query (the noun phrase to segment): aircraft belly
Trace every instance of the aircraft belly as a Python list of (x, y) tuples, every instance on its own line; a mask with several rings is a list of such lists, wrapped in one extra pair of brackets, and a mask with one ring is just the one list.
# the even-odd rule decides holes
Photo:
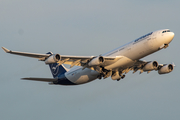
[(99, 73), (90, 69), (86, 68), (83, 70), (82, 67), (81, 68), (72, 72), (69, 72), (65, 74), (65, 75), (69, 81), (70, 81), (76, 84), (83, 84), (91, 81), (97, 78), (97, 77)]
[(124, 56), (124, 57), (120, 59), (116, 62), (115, 63), (105, 67), (105, 69), (111, 70), (110, 69), (124, 68), (128, 66), (130, 66), (134, 64), (136, 62), (134, 61), (129, 58)]

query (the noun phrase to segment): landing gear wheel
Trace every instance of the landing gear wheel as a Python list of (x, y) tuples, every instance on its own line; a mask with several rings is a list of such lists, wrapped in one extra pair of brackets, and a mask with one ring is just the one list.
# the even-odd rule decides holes
[(98, 79), (102, 79), (102, 76), (100, 75), (97, 76)]
[(124, 74), (122, 77), (122, 80), (125, 76)]
[(120, 81), (120, 79), (117, 79), (117, 81)]
[(101, 74), (97, 76), (99, 78), (97, 79), (102, 79), (103, 75), (104, 74)]

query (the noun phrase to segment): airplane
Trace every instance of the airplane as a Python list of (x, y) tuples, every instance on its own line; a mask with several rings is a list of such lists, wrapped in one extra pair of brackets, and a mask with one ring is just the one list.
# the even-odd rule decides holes
[[(140, 74), (144, 72), (148, 73), (154, 70), (157, 71), (160, 75), (172, 72), (174, 68), (174, 63), (170, 64), (160, 64), (156, 61), (149, 61), (139, 60), (142, 58), (169, 46), (170, 42), (174, 39), (174, 33), (167, 29), (159, 30), (147, 34), (124, 45), (114, 49), (106, 53), (96, 56), (78, 56), (66, 55), (54, 54), (51, 52), (44, 54), (24, 52), (12, 51), (4, 47), (1, 48), (7, 53), (18, 55), (35, 58), (39, 59), (39, 61), (44, 61), (46, 65), (49, 65), (51, 71), (54, 78), (35, 78), (31, 77), (27, 78), (21, 78), (24, 80), (31, 80), (38, 81), (49, 82), (49, 84), (60, 85), (78, 85), (90, 82), (98, 78), (99, 79), (111, 77), (112, 80), (116, 80), (118, 81), (124, 78), (126, 74), (130, 71), (137, 72), (139, 69)], [(63, 64), (70, 64), (70, 69), (66, 68)]]

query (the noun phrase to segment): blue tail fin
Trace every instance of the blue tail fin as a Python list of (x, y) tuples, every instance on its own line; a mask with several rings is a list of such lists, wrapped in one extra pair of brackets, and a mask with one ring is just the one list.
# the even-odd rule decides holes
[(51, 70), (52, 74), (54, 78), (58, 77), (58, 76), (63, 74), (68, 71), (66, 69), (63, 65), (61, 65), (60, 66), (56, 63), (52, 63), (54, 64), (49, 64), (49, 66)]
[[(58, 63), (52, 63), (54, 64), (49, 64), (50, 69), (54, 78), (58, 77), (58, 76), (63, 74), (68, 71), (67, 70), (63, 65), (58, 65)], [(52, 54), (50, 55), (54, 54), (52, 52), (49, 52), (45, 54)]]

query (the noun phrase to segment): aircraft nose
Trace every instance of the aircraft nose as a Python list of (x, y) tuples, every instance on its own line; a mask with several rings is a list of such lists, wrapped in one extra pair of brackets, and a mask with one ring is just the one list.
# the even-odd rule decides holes
[(169, 34), (169, 38), (172, 40), (173, 39), (175, 34), (172, 32)]

